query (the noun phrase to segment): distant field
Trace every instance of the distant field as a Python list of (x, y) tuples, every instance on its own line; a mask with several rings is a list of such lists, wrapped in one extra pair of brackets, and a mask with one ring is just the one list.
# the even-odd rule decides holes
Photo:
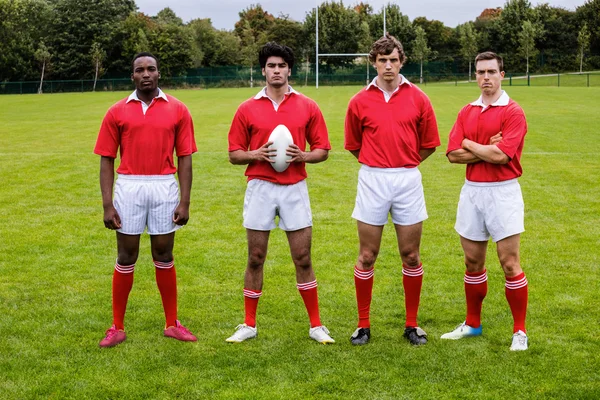
[(527, 115), (529, 128), (523, 157), (524, 175), (520, 180), (526, 204), (526, 231), (522, 237), (522, 263), (531, 286), (528, 325), (531, 350), (516, 355), (508, 350), (513, 322), (504, 295), (504, 280), (492, 245), (488, 251), (489, 291), (483, 310), (484, 337), (460, 342), (440, 341), (439, 336), (464, 320), (463, 263), (458, 237), (453, 228), (458, 195), (464, 178), (464, 167), (450, 165), (444, 156), (447, 135), (461, 106), (479, 96), (476, 86), (424, 86), (436, 110), (443, 145), (421, 167), (430, 219), (425, 222), (422, 249), (425, 274), (419, 321), (431, 340), (425, 347), (413, 348), (402, 339), (404, 315), (401, 267), (392, 228), (387, 226), (377, 267), (372, 312), (372, 344), (356, 349), (347, 340), (357, 324), (352, 270), (358, 247), (355, 222), (351, 218), (359, 165), (343, 147), (343, 122), (346, 104), (359, 87), (296, 88), (318, 101), (328, 124), (333, 150), (327, 163), (307, 166), (314, 221), (313, 259), (318, 279), (322, 319), (338, 343), (324, 347), (308, 339), (308, 319), (297, 290), (285, 235), (278, 230), (272, 233), (265, 271), (265, 285), (258, 312), (259, 338), (236, 346), (223, 342), (243, 320), (242, 284), (246, 257), (246, 236), (240, 220), (245, 186), (244, 169), (227, 162), (227, 133), (235, 108), (258, 89), (218, 89), (169, 92), (188, 104), (194, 118), (199, 153), (194, 156), (194, 181), (190, 224), (176, 234), (175, 258), (179, 282), (180, 320), (200, 337), (199, 343), (181, 343), (162, 338), (163, 314), (150, 257), (148, 237), (144, 235), (126, 320), (127, 342), (113, 349), (99, 349), (97, 344), (111, 323), (111, 278), (116, 252), (114, 234), (103, 228), (101, 200), (98, 182), (99, 160), (92, 152), (99, 126), (108, 107), (128, 92), (0, 96), (0, 206), (3, 222), (0, 234), (0, 392), (2, 398), (162, 398), (360, 398), (395, 399), (600, 398), (600, 250), (600, 88), (532, 87), (506, 87), (508, 93), (521, 104)]

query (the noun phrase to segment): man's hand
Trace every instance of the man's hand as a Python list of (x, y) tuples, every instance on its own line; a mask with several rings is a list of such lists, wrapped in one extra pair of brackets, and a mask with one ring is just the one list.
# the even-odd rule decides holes
[(270, 163), (274, 163), (274, 159), (270, 158), (277, 154), (277, 150), (274, 148), (268, 148), (274, 143), (270, 140), (258, 149), (248, 152), (248, 153), (253, 161), (266, 161)]
[(490, 138), (490, 140), (489, 144), (492, 145), (498, 144), (502, 139), (502, 131), (500, 131), (500, 132)]
[(306, 162), (306, 155), (307, 153), (302, 151), (296, 144), (291, 144), (286, 150), (286, 154), (287, 156), (291, 156), (292, 158), (288, 160), (286, 160), (287, 163), (298, 162)]
[(106, 228), (113, 230), (120, 229), (121, 227), (121, 223), (120, 216), (115, 208), (112, 204), (104, 208), (104, 224)]
[(189, 219), (189, 205), (179, 203), (174, 212), (173, 221), (176, 224), (181, 226), (186, 225)]

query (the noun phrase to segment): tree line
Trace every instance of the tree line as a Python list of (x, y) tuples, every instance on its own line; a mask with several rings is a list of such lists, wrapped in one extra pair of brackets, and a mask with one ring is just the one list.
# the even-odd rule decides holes
[[(257, 49), (266, 42), (273, 40), (291, 47), (297, 55), (298, 64), (315, 62), (315, 39), (316, 9), (306, 13), (304, 21), (294, 21), (285, 15), (273, 16), (256, 3), (239, 12), (239, 19), (232, 30), (221, 30), (214, 28), (209, 18), (193, 19), (186, 23), (168, 7), (151, 17), (138, 11), (134, 0), (0, 0), (0, 81), (21, 81), (45, 79), (91, 79), (103, 77), (127, 77), (131, 72), (130, 59), (139, 51), (151, 51), (160, 59), (162, 76), (170, 77), (191, 75), (194, 68), (239, 65), (255, 67), (257, 63)], [(486, 9), (475, 19), (451, 29), (439, 21), (420, 17), (410, 20), (397, 4), (388, 3), (385, 10), (387, 31), (401, 40), (410, 62), (420, 64), (421, 68), (429, 62), (451, 63), (462, 72), (470, 72), (473, 57), (480, 51), (492, 50), (506, 57), (505, 70), (524, 72), (556, 72), (600, 67), (600, 0), (589, 0), (574, 11), (543, 4), (533, 7), (528, 0), (508, 0), (502, 8)], [(364, 1), (350, 7), (341, 1), (329, 1), (319, 5), (319, 53), (367, 53), (372, 42), (383, 35), (383, 9), (377, 10)], [(319, 62), (332, 68), (356, 63), (354, 59), (346, 57), (323, 57)]]

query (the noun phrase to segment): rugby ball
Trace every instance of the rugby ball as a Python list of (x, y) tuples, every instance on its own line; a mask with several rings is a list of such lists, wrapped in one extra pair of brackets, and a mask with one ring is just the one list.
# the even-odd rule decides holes
[(275, 162), (270, 165), (278, 172), (282, 172), (286, 170), (290, 164), (285, 162), (293, 157), (286, 155), (287, 148), (293, 143), (293, 139), (290, 130), (284, 125), (281, 124), (275, 127), (269, 137), (268, 141), (273, 143), (268, 149), (276, 149), (277, 151), (275, 155), (270, 157)]

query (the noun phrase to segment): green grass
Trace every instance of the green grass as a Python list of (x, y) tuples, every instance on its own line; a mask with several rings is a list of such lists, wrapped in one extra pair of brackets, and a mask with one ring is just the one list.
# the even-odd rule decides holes
[(191, 222), (176, 235), (175, 256), (178, 273), (180, 320), (201, 337), (199, 343), (182, 343), (162, 338), (163, 316), (151, 262), (148, 237), (144, 234), (126, 321), (128, 341), (114, 349), (99, 349), (97, 344), (111, 320), (111, 276), (116, 253), (114, 233), (104, 229), (98, 180), (99, 160), (92, 152), (101, 119), (109, 106), (127, 93), (0, 96), (0, 207), (3, 221), (0, 231), (0, 393), (2, 398), (353, 398), (575, 398), (600, 398), (599, 270), (600, 260), (600, 148), (598, 136), (600, 92), (598, 88), (506, 87), (510, 95), (522, 104), (528, 117), (529, 131), (523, 156), (524, 176), (520, 179), (526, 204), (526, 231), (522, 237), (522, 263), (531, 286), (528, 325), (530, 351), (516, 354), (509, 352), (512, 320), (504, 295), (503, 276), (492, 245), (488, 253), (489, 291), (483, 310), (484, 337), (451, 343), (438, 338), (464, 319), (463, 271), (462, 252), (453, 225), (464, 168), (447, 163), (444, 153), (448, 133), (460, 108), (479, 95), (475, 87), (425, 86), (436, 110), (443, 145), (421, 168), (430, 218), (425, 222), (422, 247), (425, 275), (419, 319), (431, 342), (423, 348), (413, 348), (401, 338), (404, 315), (401, 270), (392, 227), (386, 227), (376, 273), (372, 314), (373, 339), (370, 345), (356, 349), (347, 341), (357, 322), (352, 271), (358, 247), (355, 223), (351, 218), (359, 164), (343, 148), (343, 121), (347, 102), (358, 87), (329, 87), (301, 89), (320, 104), (329, 128), (333, 148), (328, 162), (307, 166), (314, 221), (313, 259), (318, 279), (322, 319), (339, 343), (325, 347), (308, 340), (308, 318), (294, 284), (294, 271), (283, 231), (273, 231), (265, 271), (265, 285), (258, 312), (259, 338), (240, 345), (227, 345), (224, 340), (243, 319), (242, 283), (246, 257), (245, 233), (240, 221), (245, 184), (244, 169), (227, 162), (227, 133), (235, 108), (257, 89), (233, 89), (171, 92), (188, 105), (194, 117), (199, 153), (195, 155)]

